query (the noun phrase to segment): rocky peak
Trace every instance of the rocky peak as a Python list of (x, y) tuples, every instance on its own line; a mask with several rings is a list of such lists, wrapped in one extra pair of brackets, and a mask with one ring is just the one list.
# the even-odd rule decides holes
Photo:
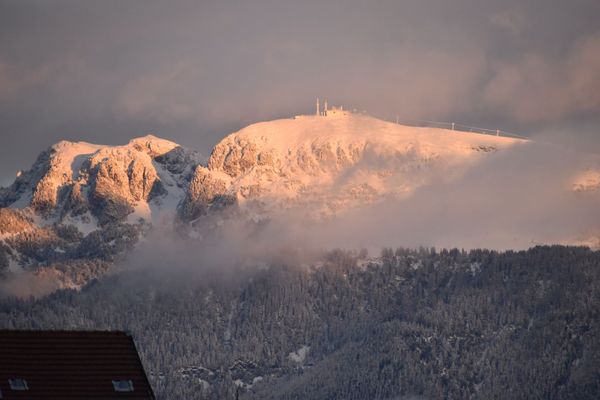
[(125, 146), (104, 146), (81, 142), (61, 141), (42, 153), (29, 171), (22, 173), (11, 186), (0, 193), (0, 200), (3, 207), (28, 208), (42, 216), (62, 219), (70, 215), (78, 216), (90, 211), (101, 224), (123, 220), (135, 207), (138, 203), (150, 201), (154, 197), (167, 193), (161, 179), (183, 186), (187, 184), (180, 175), (185, 174), (190, 175), (201, 159), (196, 152), (185, 149), (173, 142), (149, 135), (133, 139)]

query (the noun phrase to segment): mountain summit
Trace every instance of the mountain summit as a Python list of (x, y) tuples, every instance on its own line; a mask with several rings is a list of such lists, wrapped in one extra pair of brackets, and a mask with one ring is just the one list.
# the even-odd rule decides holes
[[(215, 146), (206, 166), (196, 170), (203, 178), (207, 177), (225, 189), (223, 194), (232, 195), (241, 203), (256, 200), (261, 204), (295, 204), (299, 202), (309, 202), (315, 210), (326, 214), (334, 213), (360, 203), (375, 201), (385, 196), (406, 196), (422, 185), (435, 180), (451, 180), (489, 153), (515, 145), (524, 140), (461, 132), (435, 128), (421, 128), (398, 125), (362, 115), (344, 113), (327, 116), (304, 116), (254, 124), (228, 136)], [(438, 175), (441, 167), (445, 176)]]

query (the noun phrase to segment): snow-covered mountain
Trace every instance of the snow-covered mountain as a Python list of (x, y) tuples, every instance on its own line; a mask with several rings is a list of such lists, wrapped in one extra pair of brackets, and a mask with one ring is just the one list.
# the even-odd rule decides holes
[[(206, 209), (205, 204), (225, 198), (235, 201), (243, 208), (253, 208), (255, 216), (265, 212), (269, 215), (274, 209), (301, 204), (308, 204), (317, 216), (334, 214), (363, 203), (372, 202), (387, 196), (403, 197), (411, 194), (416, 188), (435, 180), (449, 181), (457, 177), (488, 153), (516, 145), (523, 140), (451, 131), (442, 129), (409, 127), (386, 122), (365, 115), (346, 114), (335, 116), (306, 116), (254, 124), (224, 138), (214, 149), (206, 165), (197, 166), (190, 188), (211, 187), (210, 191), (189, 190), (181, 210), (184, 217), (195, 219)], [(446, 172), (440, 177), (439, 170)]]
[(174, 210), (186, 191), (192, 168), (203, 160), (196, 152), (184, 149), (172, 142), (151, 136), (133, 139), (125, 146), (107, 146), (62, 141), (42, 152), (30, 170), (19, 173), (14, 183), (0, 193), (0, 274), (20, 274), (25, 271), (46, 276), (54, 286), (77, 286), (107, 270), (117, 256), (132, 248), (143, 233), (150, 229), (151, 213), (160, 210)]
[[(254, 124), (226, 137), (217, 144), (207, 160), (196, 152), (155, 136), (137, 138), (122, 146), (108, 146), (77, 142), (59, 142), (40, 154), (30, 170), (20, 173), (11, 187), (0, 189), (0, 270), (17, 272), (22, 269), (69, 272), (69, 285), (77, 285), (109, 267), (116, 257), (131, 248), (153, 226), (182, 227), (190, 237), (204, 222), (206, 216), (225, 216), (257, 221), (296, 206), (306, 210), (310, 218), (327, 218), (354, 208), (386, 199), (407, 197), (424, 185), (451, 182), (493, 153), (524, 144), (525, 140), (441, 129), (404, 126), (362, 115), (342, 113), (331, 116), (302, 116)], [(588, 190), (596, 184), (592, 171), (573, 187), (578, 190)]]
[[(216, 145), (207, 161), (194, 151), (151, 135), (135, 139), (123, 146), (108, 146), (61, 141), (41, 154), (30, 170), (19, 174), (13, 185), (0, 193), (0, 206), (15, 209), (24, 209), (44, 223), (56, 223), (74, 225), (84, 232), (113, 223), (156, 222), (156, 218), (170, 212), (176, 213), (181, 221), (194, 220), (213, 209), (235, 204), (241, 208), (256, 207), (266, 213), (278, 208), (305, 202), (313, 203), (321, 213), (334, 213), (360, 203), (374, 201), (384, 196), (406, 196), (422, 185), (434, 180), (453, 180), (486, 154), (524, 142), (519, 139), (451, 131), (441, 129), (409, 127), (390, 123), (366, 116), (349, 114), (335, 117), (304, 116), (254, 124), (228, 136)], [(439, 177), (439, 166), (446, 172)]]
[(86, 143), (61, 141), (42, 153), (29, 171), (20, 173), (14, 183), (0, 194), (0, 205), (14, 209), (26, 209), (46, 222), (72, 224), (85, 229), (91, 229), (137, 217), (146, 217), (151, 211), (150, 206), (174, 208), (186, 189), (187, 179), (195, 166), (201, 162), (201, 157), (193, 151), (185, 149), (172, 142), (150, 135), (132, 140), (125, 146), (105, 146)]

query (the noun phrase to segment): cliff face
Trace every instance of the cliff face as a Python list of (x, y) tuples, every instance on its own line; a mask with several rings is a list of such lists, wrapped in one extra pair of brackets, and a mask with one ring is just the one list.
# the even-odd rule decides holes
[(179, 217), (184, 221), (192, 221), (202, 216), (206, 215), (216, 206), (226, 206), (235, 203), (236, 197), (228, 194), (227, 185), (224, 180), (214, 176), (207, 168), (200, 165), (197, 166), (189, 183), (185, 197), (179, 206)]

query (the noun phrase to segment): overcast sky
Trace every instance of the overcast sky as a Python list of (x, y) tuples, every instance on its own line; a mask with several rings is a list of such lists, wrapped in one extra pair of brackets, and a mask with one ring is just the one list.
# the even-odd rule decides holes
[(5, 0), (0, 3), (0, 184), (8, 184), (18, 169), (28, 168), (41, 150), (60, 139), (83, 140), (106, 144), (126, 143), (130, 138), (153, 133), (207, 153), (221, 137), (252, 122), (312, 112), (315, 96), (384, 117), (422, 118), (458, 122), (528, 134), (551, 132), (561, 141), (600, 153), (600, 0), (495, 0), (289, 1), (285, 0), (209, 1), (47, 1)]

